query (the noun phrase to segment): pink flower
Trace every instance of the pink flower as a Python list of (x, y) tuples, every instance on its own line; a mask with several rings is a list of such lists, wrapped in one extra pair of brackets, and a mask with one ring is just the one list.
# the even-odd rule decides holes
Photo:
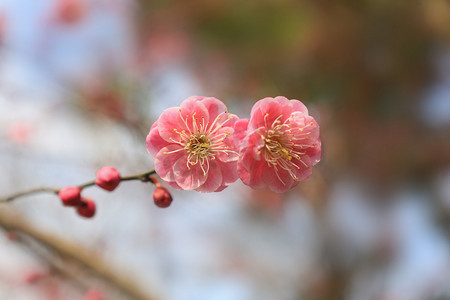
[(147, 150), (154, 159), (156, 173), (167, 183), (176, 189), (191, 190), (202, 192), (217, 192), (222, 190), (238, 179), (237, 170), (238, 153), (233, 140), (234, 124), (238, 119), (235, 115), (229, 114), (225, 105), (218, 99), (212, 97), (192, 96), (182, 102), (180, 107), (175, 107), (165, 110), (151, 128), (146, 140)]
[(246, 136), (241, 144), (238, 171), (239, 176), (245, 184), (257, 189), (267, 187), (274, 192), (282, 193), (296, 186), (298, 182), (310, 176), (312, 172), (312, 167), (320, 161), (321, 153), (321, 143), (319, 135), (319, 126), (314, 119), (308, 115), (308, 111), (304, 104), (297, 100), (290, 100), (281, 96), (274, 98), (267, 97), (259, 101), (253, 106)]

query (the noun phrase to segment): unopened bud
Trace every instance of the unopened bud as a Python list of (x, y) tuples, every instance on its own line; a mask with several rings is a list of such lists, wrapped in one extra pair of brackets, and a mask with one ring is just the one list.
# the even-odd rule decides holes
[(61, 189), (58, 194), (59, 197), (62, 201), (63, 205), (68, 206), (75, 206), (79, 204), (80, 200), (81, 189), (77, 187), (73, 186), (68, 186)]
[(172, 197), (168, 189), (164, 187), (160, 186), (154, 190), (153, 196), (155, 205), (162, 208), (165, 208), (171, 205), (172, 201)]
[(96, 206), (94, 201), (92, 199), (84, 197), (81, 197), (81, 199), (78, 205), (77, 206), (77, 211), (79, 215), (84, 217), (87, 218), (92, 218), (95, 214), (96, 210)]
[(40, 280), (48, 276), (48, 274), (44, 272), (40, 271), (29, 270), (31, 271), (28, 271), (24, 274), (22, 279), (24, 283), (31, 284), (37, 283)]
[(113, 191), (119, 184), (121, 180), (119, 172), (116, 169), (112, 167), (101, 167), (97, 172), (97, 177), (95, 181), (95, 184), (100, 187), (108, 191)]
[(89, 289), (85, 294), (83, 298), (83, 300), (104, 300), (103, 294), (100, 290), (96, 289)]
[(68, 25), (75, 24), (83, 18), (86, 13), (86, 4), (81, 0), (59, 0), (56, 8), (55, 15), (55, 19), (62, 24), (66, 24)]

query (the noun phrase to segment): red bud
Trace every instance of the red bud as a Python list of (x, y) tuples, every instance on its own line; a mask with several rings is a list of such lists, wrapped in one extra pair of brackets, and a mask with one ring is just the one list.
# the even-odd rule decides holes
[(172, 197), (168, 189), (164, 187), (160, 186), (155, 189), (153, 195), (155, 205), (162, 208), (165, 208), (171, 205), (172, 201)]
[(96, 206), (94, 201), (93, 200), (89, 198), (81, 197), (81, 199), (77, 207), (77, 211), (79, 215), (84, 217), (87, 218), (92, 218), (95, 214), (96, 210)]
[(77, 187), (73, 186), (69, 186), (61, 189), (58, 194), (59, 197), (62, 201), (65, 206), (75, 206), (79, 204), (80, 200), (81, 189)]
[(106, 299), (103, 297), (103, 293), (100, 290), (96, 289), (89, 289), (85, 294), (83, 298), (83, 300), (101, 300)]
[(95, 181), (95, 184), (100, 187), (108, 191), (113, 191), (119, 184), (121, 180), (119, 172), (116, 169), (112, 167), (101, 167), (97, 172), (97, 177)]

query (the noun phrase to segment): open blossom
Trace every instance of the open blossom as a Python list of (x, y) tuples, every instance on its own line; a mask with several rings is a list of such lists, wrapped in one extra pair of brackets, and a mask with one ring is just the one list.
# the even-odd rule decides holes
[(229, 114), (225, 105), (218, 99), (212, 97), (192, 96), (182, 102), (180, 107), (175, 107), (165, 110), (151, 128), (146, 140), (147, 150), (154, 159), (156, 173), (167, 183), (176, 189), (193, 190), (204, 192), (217, 192), (222, 190), (238, 179), (237, 170), (238, 153), (233, 140), (234, 124), (238, 119), (234, 114)]
[(298, 182), (310, 176), (312, 172), (312, 167), (320, 161), (321, 155), (321, 142), (319, 134), (319, 126), (314, 119), (308, 115), (308, 111), (304, 104), (297, 100), (290, 100), (281, 96), (274, 98), (265, 98), (259, 101), (253, 106), (246, 134), (240, 148), (240, 156), (238, 166), (238, 175), (244, 183), (254, 188), (262, 188), (267, 187), (276, 193), (282, 193), (296, 186)]

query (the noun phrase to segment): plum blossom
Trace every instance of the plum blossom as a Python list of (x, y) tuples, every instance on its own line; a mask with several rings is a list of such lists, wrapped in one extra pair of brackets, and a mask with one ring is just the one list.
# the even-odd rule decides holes
[(313, 117), (309, 116), (306, 106), (298, 100), (289, 100), (281, 95), (274, 98), (268, 97), (258, 101), (252, 108), (251, 115), (246, 134), (241, 144), (238, 171), (239, 176), (246, 185), (258, 189), (266, 187), (275, 192), (282, 193), (296, 186), (298, 182), (312, 175), (312, 167), (320, 161), (321, 155), (321, 142), (319, 134), (319, 126)]
[(238, 179), (237, 170), (238, 153), (233, 139), (234, 125), (238, 118), (234, 114), (229, 114), (225, 105), (219, 100), (213, 97), (193, 96), (183, 101), (179, 107), (175, 107), (165, 110), (151, 128), (146, 140), (146, 146), (149, 153), (154, 159), (155, 171), (164, 181), (175, 189), (194, 190), (201, 192), (217, 192), (222, 190)]

